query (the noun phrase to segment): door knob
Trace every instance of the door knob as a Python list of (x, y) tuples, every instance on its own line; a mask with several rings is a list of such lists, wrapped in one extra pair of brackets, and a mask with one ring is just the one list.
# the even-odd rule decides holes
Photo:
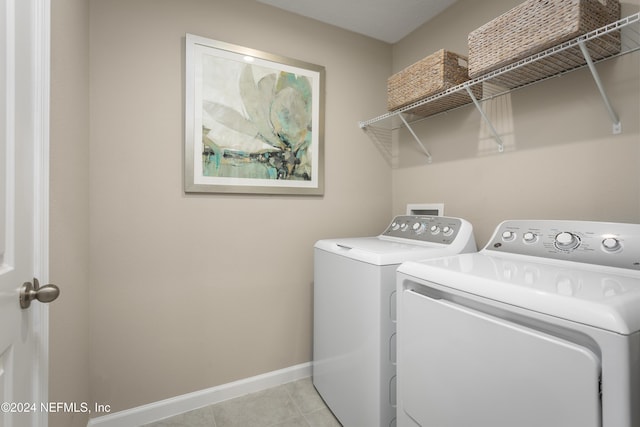
[(50, 284), (40, 287), (39, 282), (35, 277), (32, 282), (26, 282), (21, 286), (19, 299), (21, 308), (25, 309), (29, 307), (31, 302), (35, 299), (41, 302), (46, 303), (52, 302), (59, 296), (60, 292), (59, 288), (56, 285)]

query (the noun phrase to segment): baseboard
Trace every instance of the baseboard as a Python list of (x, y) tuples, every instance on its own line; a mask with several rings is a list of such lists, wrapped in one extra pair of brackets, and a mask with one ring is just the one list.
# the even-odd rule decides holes
[(185, 412), (272, 387), (311, 376), (311, 361), (303, 364), (298, 365), (203, 390), (182, 395), (126, 410), (90, 419), (86, 427), (136, 427)]

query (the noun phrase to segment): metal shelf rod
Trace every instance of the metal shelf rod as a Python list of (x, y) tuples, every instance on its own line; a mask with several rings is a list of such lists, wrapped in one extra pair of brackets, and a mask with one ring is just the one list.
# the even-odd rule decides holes
[(498, 146), (498, 151), (503, 153), (504, 149), (504, 145), (502, 140), (497, 131), (493, 125), (491, 121), (485, 113), (482, 106), (473, 93), (470, 86), (464, 86), (481, 116), (492, 132)]
[(612, 107), (601, 80), (599, 74), (587, 49), (584, 41), (580, 41), (578, 44), (583, 55), (587, 63), (587, 65), (597, 86), (606, 108), (613, 123), (613, 134), (620, 134), (622, 131), (622, 126), (618, 116)]
[(398, 114), (400, 118), (415, 140), (422, 149), (428, 158), (428, 163), (432, 163), (432, 156), (423, 144), (419, 138), (413, 130), (402, 114)]

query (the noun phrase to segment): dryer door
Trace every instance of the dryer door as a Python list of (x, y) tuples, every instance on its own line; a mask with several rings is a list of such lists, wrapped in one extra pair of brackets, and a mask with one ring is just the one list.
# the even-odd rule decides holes
[(599, 388), (600, 364), (598, 357), (586, 348), (564, 340), (445, 300), (433, 299), (410, 290), (403, 290), (401, 298), (402, 318), (398, 325), (399, 346), (398, 351), (398, 384), (402, 410), (419, 425), (455, 427), (601, 427), (601, 408)]

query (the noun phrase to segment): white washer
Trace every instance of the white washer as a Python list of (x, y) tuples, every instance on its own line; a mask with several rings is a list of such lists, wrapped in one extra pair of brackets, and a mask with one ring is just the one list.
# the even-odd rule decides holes
[(339, 421), (346, 427), (388, 427), (395, 424), (395, 331), (396, 309), (395, 288), (397, 267), (403, 261), (443, 256), (477, 250), (471, 224), (460, 218), (429, 216), (397, 216), (381, 235), (374, 237), (348, 238), (317, 241), (314, 251), (314, 315), (313, 384)]
[(489, 243), (478, 253), (402, 264), (398, 270), (398, 426), (489, 427), (640, 427), (640, 224), (626, 224), (571, 221), (506, 221), (499, 225)]

